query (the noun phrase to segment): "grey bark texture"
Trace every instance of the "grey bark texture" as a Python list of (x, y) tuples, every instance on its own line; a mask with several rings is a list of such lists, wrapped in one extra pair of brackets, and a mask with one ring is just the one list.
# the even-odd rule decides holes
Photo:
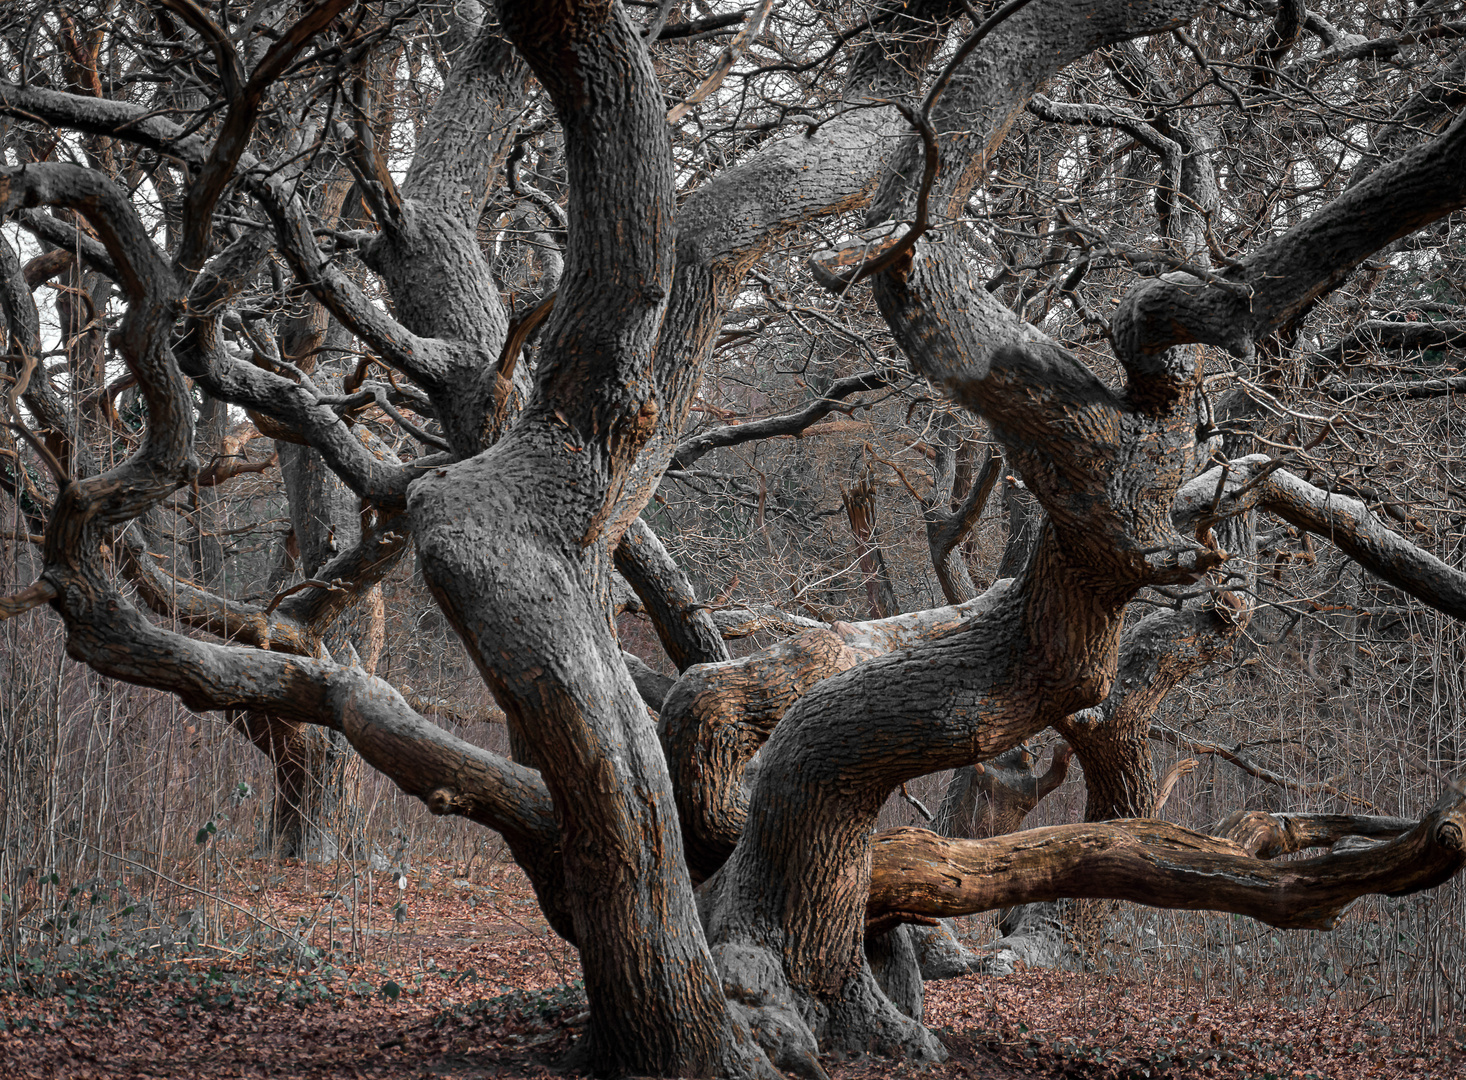
[[(346, 746), (436, 813), (460, 815), (503, 833), (555, 930), (578, 947), (590, 1009), (586, 1051), (601, 1071), (670, 1076), (825, 1076), (821, 1057), (878, 1052), (923, 1062), (946, 1054), (922, 1021), (921, 952), (906, 924), (1074, 895), (1240, 911), (1282, 926), (1328, 927), (1359, 894), (1434, 887), (1466, 863), (1466, 814), (1449, 798), (1414, 823), (1236, 818), (1203, 835), (1150, 819), (1160, 800), (1147, 746), (1153, 711), (1178, 680), (1227, 651), (1251, 613), (1219, 575), (1261, 511), (1331, 541), (1363, 567), (1442, 612), (1466, 618), (1466, 575), (1381, 523), (1358, 498), (1321, 488), (1247, 447), (1212, 463), (1200, 345), (1218, 345), (1246, 364), (1372, 254), (1466, 205), (1466, 120), (1431, 100), (1432, 136), (1398, 149), (1343, 194), (1216, 273), (1208, 267), (1211, 136), (1167, 115), (1168, 88), (1125, 43), (1182, 27), (1205, 7), (1196, 0), (1037, 0), (970, 40), (966, 3), (876, 3), (825, 116), (774, 135), (692, 191), (680, 191), (663, 86), (638, 14), (622, 4), (500, 2), (496, 22), (448, 28), (452, 68), (400, 188), (363, 114), (336, 132), (375, 230), (325, 228), (290, 154), (252, 141), (272, 87), (348, 5), (325, 0), (242, 58), (221, 34), (210, 51), (222, 88), (218, 124), (187, 131), (147, 104), (0, 81), (0, 109), (13, 120), (128, 144), (178, 164), (180, 213), (166, 252), (105, 169), (47, 161), (0, 168), (0, 213), (59, 208), (83, 218), (95, 239), (75, 250), (120, 290), (125, 312), (111, 339), (149, 419), (128, 457), (106, 468), (65, 437), (76, 422), (45, 377), (19, 389), (38, 348), (38, 312), (13, 252), (0, 240), (11, 385), (57, 446), (39, 583), (2, 613), (48, 601), (65, 624), (69, 654), (106, 676), (174, 691), (189, 708), (229, 710), (267, 751), (291, 732)], [(980, 415), (1001, 452), (959, 496), (956, 431), (942, 440), (926, 525), (947, 608), (898, 616), (871, 559), (873, 621), (820, 623), (735, 661), (717, 623), (641, 516), (666, 470), (739, 437), (685, 437), (700, 378), (751, 265), (806, 226), (858, 210), (892, 235), (815, 257), (823, 282), (887, 245), (871, 293), (900, 351), (948, 410)], [(1040, 87), (1067, 65), (1105, 48), (1117, 77), (1156, 107), (1129, 116), (1037, 104), (1056, 123), (1122, 126), (1168, 161), (1164, 234), (1173, 271), (1143, 281), (1108, 315), (1116, 385), (998, 299), (943, 233), (966, 209)], [(302, 588), (262, 605), (160, 570), (144, 522), (204, 469), (190, 381), (278, 438), (302, 560)], [(427, 584), (507, 720), (513, 760), (448, 735), (380, 677), (342, 622), (412, 541)], [(563, 141), (565, 238), (548, 300), (514, 320), (475, 230), (496, 177), (512, 155), (532, 74)], [(366, 394), (412, 401), (424, 425), (399, 425), (400, 443), (351, 421), (344, 392), (311, 375), (327, 315), (393, 374)], [(1087, 774), (1086, 823), (1011, 834), (1063, 768), (1036, 777), (1024, 742), (1049, 727), (1062, 731)], [(280, 357), (251, 346), (225, 315), (274, 253), (305, 318)], [(888, 795), (909, 779), (963, 769), (943, 812), (954, 835), (874, 828)], [(632, 584), (680, 675), (669, 685), (625, 657), (613, 631), (613, 568)], [(979, 593), (959, 549), (1002, 472), (1013, 531), (999, 581)], [(1285, 3), (1258, 53), (1262, 92), (1297, 42), (1306, 14)], [(1126, 609), (1142, 592), (1208, 583), (1198, 594), (1137, 621)], [(1348, 835), (1379, 843), (1274, 866), (1267, 857)], [(216, 209), (237, 197), (258, 219), (235, 238), (215, 230)], [(390, 309), (342, 267), (355, 250), (390, 295)], [(957, 28), (966, 42), (950, 72), (929, 71)], [(794, 434), (827, 400), (765, 427)], [(836, 388), (845, 396), (888, 384), (884, 371)], [(114, 580), (119, 567), (142, 604), (189, 629), (150, 618)], [(936, 227), (898, 240), (920, 204)], [(350, 98), (369, 113), (369, 79)]]

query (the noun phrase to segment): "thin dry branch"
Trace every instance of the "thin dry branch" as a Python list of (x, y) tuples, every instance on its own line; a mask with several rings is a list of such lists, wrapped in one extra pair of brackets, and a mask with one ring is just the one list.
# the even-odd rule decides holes
[(1376, 806), (1367, 800), (1342, 790), (1327, 782), (1306, 782), (1291, 779), (1257, 764), (1246, 758), (1235, 750), (1207, 741), (1193, 739), (1158, 724), (1152, 724), (1149, 731), (1150, 737), (1172, 744), (1192, 754), (1219, 757), (1250, 775), (1267, 783), (1289, 790), (1305, 794), (1327, 794), (1364, 809), (1377, 810)]

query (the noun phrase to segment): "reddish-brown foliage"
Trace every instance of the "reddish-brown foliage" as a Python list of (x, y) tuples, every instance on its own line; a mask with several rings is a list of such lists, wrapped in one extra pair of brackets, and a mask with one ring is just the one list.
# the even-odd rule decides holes
[[(266, 962), (258, 952), (235, 953), (201, 945), (167, 961), (136, 964), (114, 977), (57, 969), (48, 995), (0, 994), (0, 1074), (7, 1078), (300, 1077), (549, 1077), (574, 1072), (571, 1050), (587, 1016), (573, 952), (549, 931), (518, 869), (501, 864), (463, 878), (449, 865), (415, 871), (402, 891), (389, 874), (375, 874), (372, 920), (358, 919), (364, 957), (326, 968)], [(1325, 1006), (1294, 1012), (1266, 999), (1200, 998), (1196, 992), (1093, 975), (1030, 971), (1004, 977), (977, 976), (927, 985), (927, 1020), (951, 1050), (950, 1061), (923, 1071), (877, 1058), (830, 1064), (835, 1080), (923, 1075), (938, 1080), (1014, 1080), (1018, 1077), (1140, 1078), (1144, 1077), (1329, 1078), (1333, 1080), (1459, 1075), (1466, 1066), (1466, 1032), (1427, 1037), (1414, 1022), (1372, 1007), (1345, 1013)], [(332, 868), (289, 863), (265, 869), (263, 894), (243, 884), (223, 898), (273, 911), (275, 926), (318, 917), (332, 890)]]

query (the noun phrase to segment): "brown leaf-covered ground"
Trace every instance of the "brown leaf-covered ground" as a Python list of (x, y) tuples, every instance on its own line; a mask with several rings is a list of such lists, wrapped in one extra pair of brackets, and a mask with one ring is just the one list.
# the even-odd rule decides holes
[[(268, 924), (316, 951), (280, 949), (278, 933), (235, 938), (236, 948), (199, 944), (148, 945), (145, 933), (116, 939), (136, 956), (112, 964), (6, 953), (0, 993), (0, 1078), (305, 1077), (541, 1077), (565, 1075), (568, 1053), (586, 1017), (573, 954), (549, 932), (521, 875), (512, 866), (494, 866), (465, 878), (446, 865), (413, 872), (400, 890), (389, 873), (341, 875), (340, 866), (261, 863), (253, 881), (235, 872), (209, 881), (194, 916), (222, 928)], [(1466, 1032), (1427, 1037), (1410, 1020), (1374, 1009), (1287, 1011), (1266, 1000), (1200, 996), (1196, 991), (1075, 974), (1025, 971), (1008, 977), (973, 977), (928, 985), (927, 1018), (951, 1051), (950, 1060), (923, 1072), (876, 1058), (829, 1065), (838, 1080), (920, 1075), (942, 1080), (1047, 1077), (1119, 1078), (1206, 1077), (1339, 1079), (1466, 1076)], [(58, 909), (69, 889), (33, 885), (34, 910)], [(83, 888), (67, 910), (84, 909), (89, 894)]]

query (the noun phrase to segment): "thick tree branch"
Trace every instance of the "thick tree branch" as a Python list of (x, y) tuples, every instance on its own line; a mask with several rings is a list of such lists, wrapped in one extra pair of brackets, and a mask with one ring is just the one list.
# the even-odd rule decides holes
[(949, 603), (958, 604), (973, 598), (977, 593), (960, 546), (980, 519), (1001, 472), (1002, 460), (998, 451), (990, 450), (982, 468), (955, 509), (950, 509), (957, 478), (958, 457), (964, 444), (955, 417), (948, 413), (940, 417), (941, 433), (936, 440), (936, 454), (933, 464), (935, 482), (930, 496), (920, 502), (928, 543), (930, 558), (944, 596)]
[(1303, 0), (1279, 0), (1273, 22), (1256, 54), (1257, 67), (1252, 74), (1253, 84), (1259, 86), (1272, 86), (1275, 80), (1275, 74), (1283, 59), (1301, 35), (1304, 22), (1308, 14)]
[(720, 663), (729, 659), (723, 638), (705, 605), (698, 602), (689, 582), (649, 525), (639, 517), (628, 527), (616, 549), (614, 557), (616, 567), (640, 598), (667, 653), (681, 673), (694, 664)]
[(984, 596), (962, 605), (854, 624), (839, 622), (830, 627), (806, 631), (746, 657), (687, 671), (667, 696), (660, 710), (659, 734), (672, 778), (690, 868), (696, 878), (710, 876), (728, 857), (745, 829), (749, 799), (744, 770), (788, 710), (818, 684), (869, 659), (950, 633), (992, 604), (992, 597)]
[(668, 694), (678, 679), (659, 673), (639, 657), (623, 650), (622, 657), (642, 699), (649, 708), (655, 711), (661, 710)]
[[(875, 278), (875, 298), (914, 369), (944, 390), (953, 400), (981, 414), (1063, 540), (1070, 558), (1083, 551), (1114, 566), (1115, 580), (1132, 577), (1154, 583), (1189, 581), (1222, 561), (1217, 553), (1173, 531), (1168, 522), (1172, 494), (1182, 481), (1194, 434), (1189, 408), (1175, 393), (1191, 359), (1178, 355), (1162, 374), (1133, 372), (1130, 392), (1122, 396), (1109, 389), (1079, 360), (1008, 310), (981, 285), (948, 245), (918, 243), (910, 267)], [(1137, 382), (1156, 393), (1137, 393)], [(1157, 446), (1169, 446), (1174, 452), (1154, 453)]]
[[(662, 389), (653, 376), (653, 355), (675, 268), (675, 184), (665, 106), (646, 47), (621, 5), (506, 3), (499, 6), (502, 24), (552, 100), (564, 137), (571, 223), (558, 297), (541, 339), (534, 392), (515, 424), (488, 450), (417, 481), (410, 507), (424, 576), (508, 717), (510, 734), (540, 767), (564, 835), (564, 869), (591, 1009), (590, 1040), (604, 1060), (668, 1075), (704, 1075), (759, 1056), (745, 1029), (732, 1025), (716, 969), (698, 924), (665, 766), (646, 707), (632, 682), (606, 619), (612, 551), (652, 493), (632, 467), (662, 418)], [(679, 1024), (657, 1024), (649, 1014), (664, 1004), (677, 1010)], [(642, 1002), (628, 1015), (631, 986)]]
[[(153, 244), (123, 190), (91, 170), (72, 165), (44, 164), (0, 169), (0, 216), (18, 208), (58, 205), (72, 207), (87, 219), (119, 271), (118, 283), (128, 300), (127, 311), (112, 341), (138, 383), (152, 418), (141, 446), (130, 458), (104, 473), (63, 486), (58, 503), (68, 504), (72, 523), (122, 524), (153, 506), (198, 472), (198, 464), (192, 453), (193, 409), (166, 342), (178, 309), (175, 279), (166, 261)], [(47, 562), (53, 562), (66, 551), (64, 538), (51, 528), (47, 541)]]
[(207, 632), (227, 641), (297, 656), (314, 657), (319, 647), (319, 636), (295, 619), (276, 611), (269, 611), (257, 605), (231, 600), (164, 571), (144, 545), (139, 529), (132, 525), (119, 543), (123, 553), (122, 567), (125, 574), (135, 584), (144, 603), (157, 614), (182, 625)]
[[(1015, 120), (1041, 85), (1065, 66), (1099, 48), (1184, 25), (1204, 6), (1195, 0), (1152, 0), (1118, 5), (1107, 0), (1047, 0), (1029, 5), (1009, 18), (955, 71), (951, 82), (931, 110), (931, 122), (938, 135), (943, 168), (934, 193), (933, 215), (937, 220), (957, 218), (975, 186), (980, 182)], [(897, 214), (910, 197), (922, 155), (918, 139), (908, 138), (887, 169), (867, 219), (871, 225)]]
[(0, 621), (15, 617), (44, 604), (57, 597), (59, 593), (55, 586), (44, 578), (33, 583), (18, 593), (0, 597)]
[(1237, 515), (1253, 507), (1263, 508), (1297, 527), (1331, 541), (1367, 570), (1441, 612), (1466, 619), (1466, 575), (1384, 526), (1360, 500), (1320, 489), (1277, 467), (1282, 463), (1263, 455), (1253, 455), (1214, 468), (1191, 481), (1176, 494), (1174, 518), (1180, 528), (1206, 526), (1219, 519)]
[(296, 621), (317, 636), (324, 634), (335, 621), (391, 572), (408, 550), (411, 528), (406, 517), (383, 515), (375, 526), (363, 529), (358, 542), (340, 553), (316, 571), (316, 576), (328, 582), (346, 582), (345, 586), (297, 592), (284, 601), (276, 608), (282, 616)]
[(457, 55), (432, 115), (428, 118), (402, 188), (406, 196), (435, 207), (457, 218), (466, 228), (476, 226), (490, 191), (492, 175), (508, 156), (525, 96), (529, 67), (495, 24), (486, 21), (469, 46)]
[(1362, 400), (1420, 400), (1450, 396), (1466, 392), (1466, 376), (1442, 379), (1394, 380), (1379, 382), (1351, 382), (1332, 380), (1322, 384), (1321, 388), (1331, 399), (1341, 402), (1350, 402)]
[(1178, 344), (1198, 343), (1222, 346), (1238, 357), (1251, 357), (1255, 342), (1305, 312), (1314, 302), (1344, 282), (1360, 262), (1393, 241), (1415, 231), (1466, 205), (1466, 171), (1459, 166), (1466, 149), (1466, 114), (1462, 114), (1440, 135), (1379, 169), (1305, 221), (1270, 242), (1226, 274), (1226, 280), (1207, 284), (1176, 275), (1144, 283), (1127, 293), (1112, 322), (1121, 357), (1159, 357)]
[(867, 931), (882, 930), (898, 922), (949, 917), (1018, 904), (1067, 898), (1117, 899), (1173, 909), (1222, 911), (1248, 915), (1282, 928), (1330, 929), (1352, 901), (1365, 894), (1403, 895), (1442, 884), (1466, 865), (1466, 813), (1453, 793), (1402, 837), (1368, 848), (1282, 864), (1251, 857), (1241, 845), (1157, 821), (1141, 820), (1044, 828), (987, 840), (950, 840), (920, 829), (899, 829), (878, 835), (872, 845), (872, 876), (866, 923)]
[(939, 835), (960, 838), (987, 838), (1019, 831), (1028, 814), (1067, 778), (1073, 750), (1067, 743), (1056, 744), (1048, 769), (1041, 775), (1034, 775), (1037, 757), (1026, 742), (983, 762), (954, 771), (932, 826)]
[(1393, 839), (1411, 831), (1417, 822), (1401, 818), (1349, 815), (1271, 813), (1259, 811), (1237, 811), (1210, 828), (1211, 835), (1228, 839), (1239, 844), (1248, 854), (1261, 859), (1270, 859), (1316, 847), (1332, 847), (1347, 838), (1370, 840)]
[(57, 250), (74, 254), (79, 253), (88, 265), (109, 278), (116, 280), (119, 274), (102, 244), (91, 237), (50, 215), (34, 210), (20, 210), (14, 216), (16, 221), (29, 232), (41, 239), (56, 246)]

